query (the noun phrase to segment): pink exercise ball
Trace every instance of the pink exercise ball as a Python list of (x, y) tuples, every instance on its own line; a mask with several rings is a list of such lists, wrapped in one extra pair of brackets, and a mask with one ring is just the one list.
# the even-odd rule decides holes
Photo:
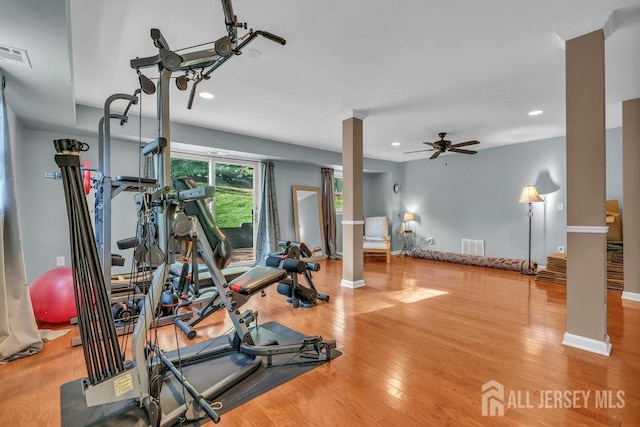
[(60, 267), (45, 272), (34, 281), (29, 288), (30, 295), (35, 317), (39, 320), (50, 323), (68, 323), (70, 319), (77, 316), (74, 294), (73, 275), (71, 267)]

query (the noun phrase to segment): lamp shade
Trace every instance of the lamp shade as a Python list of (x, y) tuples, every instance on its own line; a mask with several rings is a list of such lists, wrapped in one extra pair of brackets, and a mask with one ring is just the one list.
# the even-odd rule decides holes
[(404, 222), (413, 221), (414, 221), (414, 214), (409, 212), (405, 212), (407, 213), (404, 213)]
[(529, 203), (542, 202), (544, 201), (537, 191), (534, 185), (528, 185), (523, 188), (519, 198), (518, 203)]

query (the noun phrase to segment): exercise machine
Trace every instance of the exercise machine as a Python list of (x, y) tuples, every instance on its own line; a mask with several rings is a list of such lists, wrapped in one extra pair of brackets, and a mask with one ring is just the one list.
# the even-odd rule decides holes
[[(152, 426), (164, 426), (207, 417), (218, 423), (219, 415), (209, 402), (264, 366), (272, 366), (294, 360), (290, 355), (297, 355), (308, 361), (329, 361), (336, 343), (318, 336), (310, 336), (292, 344), (282, 344), (269, 340), (259, 343), (255, 338), (258, 327), (249, 327), (258, 314), (250, 311), (240, 312), (236, 297), (250, 297), (287, 277), (287, 270), (258, 264), (229, 283), (221, 271), (230, 263), (233, 248), (219, 228), (204, 201), (213, 195), (213, 187), (195, 188), (186, 180), (170, 182), (170, 146), (169, 83), (173, 72), (183, 71), (187, 79), (195, 76), (194, 86), (260, 35), (284, 45), (285, 40), (268, 32), (250, 31), (242, 42), (238, 44), (237, 29), (242, 27), (233, 12), (230, 0), (222, 1), (228, 35), (216, 41), (214, 48), (179, 55), (171, 51), (159, 30), (154, 29), (150, 32), (159, 55), (131, 60), (131, 66), (138, 71), (143, 92), (150, 93), (152, 81), (140, 73), (140, 68), (157, 67), (160, 71), (157, 89), (159, 136), (144, 149), (154, 153), (157, 159), (157, 184), (140, 195), (141, 205), (157, 229), (157, 246), (161, 253), (161, 262), (157, 265), (133, 332), (131, 348), (133, 358), (125, 360), (115, 333), (109, 297), (97, 247), (93, 238), (86, 200), (81, 192), (80, 153), (85, 145), (75, 140), (55, 140), (56, 162), (61, 169), (69, 220), (75, 297), (80, 310), (79, 323), (88, 377), (80, 380), (87, 406), (106, 405), (116, 402), (133, 400), (144, 408)], [(231, 334), (191, 346), (183, 347), (177, 352), (166, 352), (148, 338), (168, 282), (168, 273), (174, 246), (180, 246), (190, 234), (197, 234), (197, 249), (211, 275), (215, 288), (233, 326)], [(189, 227), (184, 226), (183, 213), (188, 220)], [(179, 89), (186, 86), (183, 78)], [(296, 271), (302, 261), (297, 260)]]
[[(320, 264), (315, 262), (304, 262), (301, 258), (309, 258), (314, 254), (304, 242), (288, 241), (279, 241), (278, 246), (283, 248), (282, 252), (275, 253), (271, 253), (266, 260), (266, 265), (276, 267), (282, 267), (286, 265), (294, 265), (288, 260), (293, 260), (300, 261), (296, 264), (297, 270), (287, 269), (289, 277), (281, 281), (277, 287), (277, 292), (287, 297), (287, 302), (291, 303), (294, 308), (303, 307), (308, 308), (318, 305), (318, 300), (329, 302), (330, 296), (318, 292), (312, 280), (312, 272), (318, 272), (320, 269)], [(299, 280), (300, 275), (304, 276), (307, 286), (302, 285)]]
[[(278, 293), (285, 295), (294, 308), (302, 307), (306, 308), (316, 306), (319, 300), (329, 302), (330, 296), (317, 291), (312, 279), (312, 272), (320, 271), (320, 263), (306, 262), (301, 258), (309, 258), (313, 252), (303, 242), (279, 241), (278, 246), (284, 249), (279, 252), (271, 253), (267, 259), (265, 265), (284, 269), (288, 272), (288, 277), (279, 282), (277, 288)], [(202, 274), (211, 280), (206, 267), (201, 269), (196, 262), (195, 251), (187, 252), (191, 257), (185, 256), (179, 271), (179, 275), (174, 281), (174, 286), (181, 300), (176, 307), (176, 314), (185, 313), (180, 309), (198, 307), (193, 310), (194, 316), (189, 318), (175, 317), (175, 323), (188, 339), (194, 339), (197, 335), (197, 331), (193, 328), (219, 309), (223, 309), (224, 305), (221, 300), (215, 287), (203, 287), (199, 280)], [(223, 271), (226, 279), (231, 281), (247, 270), (247, 266)], [(179, 178), (177, 186), (174, 181), (174, 188), (193, 188), (193, 182), (184, 178)], [(243, 306), (247, 299), (240, 295), (236, 295), (234, 301), (237, 307)], [(307, 285), (305, 286), (300, 282), (299, 275), (302, 275)]]

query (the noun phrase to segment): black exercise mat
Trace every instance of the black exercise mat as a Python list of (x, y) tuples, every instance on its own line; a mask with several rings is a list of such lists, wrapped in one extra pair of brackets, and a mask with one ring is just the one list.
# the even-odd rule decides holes
[[(75, 380), (60, 386), (62, 427), (100, 426), (129, 426), (148, 425), (148, 418), (145, 411), (137, 406), (133, 400), (92, 407), (87, 407), (83, 393), (80, 380)], [(221, 415), (269, 390), (278, 386), (324, 363), (295, 355), (285, 355), (273, 356), (273, 366), (267, 368), (264, 363), (257, 371), (214, 400), (221, 407), (216, 411)], [(269, 322), (251, 331), (256, 343), (262, 343), (275, 338), (279, 344), (289, 344), (301, 342), (303, 335), (276, 322)], [(340, 351), (332, 349), (332, 359), (342, 355)], [(199, 426), (200, 422), (196, 421), (188, 425)], [(209, 422), (207, 418), (202, 422)]]

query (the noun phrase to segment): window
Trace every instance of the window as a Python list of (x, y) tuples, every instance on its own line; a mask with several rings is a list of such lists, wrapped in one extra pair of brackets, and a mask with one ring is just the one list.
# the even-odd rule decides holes
[(216, 219), (216, 223), (223, 231), (234, 247), (233, 263), (254, 263), (254, 256), (255, 239), (257, 232), (257, 216), (259, 199), (258, 195), (259, 183), (257, 182), (259, 163), (239, 160), (230, 160), (203, 154), (173, 152), (171, 160), (171, 177), (190, 176), (198, 186), (210, 185), (215, 187), (215, 196), (210, 208)]
[(343, 209), (343, 180), (342, 171), (334, 171), (334, 180), (333, 184), (334, 186), (334, 200), (335, 208), (337, 213), (342, 213)]

